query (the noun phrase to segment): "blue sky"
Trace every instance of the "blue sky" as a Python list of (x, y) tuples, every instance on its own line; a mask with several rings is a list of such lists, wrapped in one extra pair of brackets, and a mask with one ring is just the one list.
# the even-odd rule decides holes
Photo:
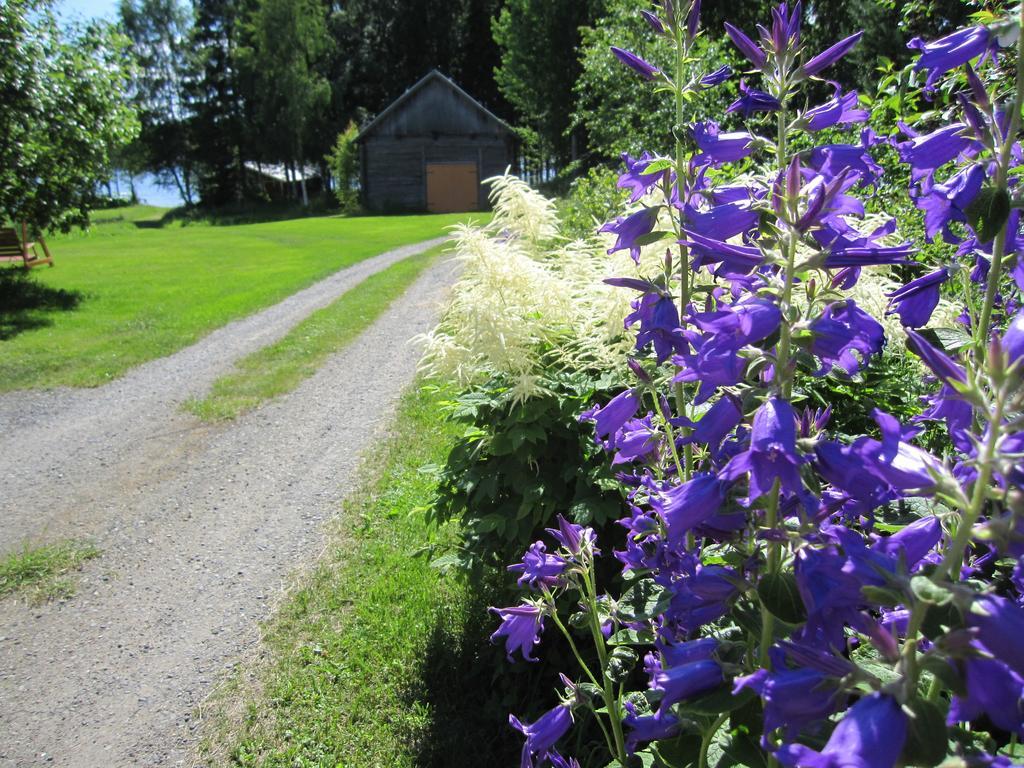
[(86, 19), (97, 17), (113, 18), (116, 14), (117, 0), (57, 0), (55, 7), (62, 16), (70, 18), (75, 17)]

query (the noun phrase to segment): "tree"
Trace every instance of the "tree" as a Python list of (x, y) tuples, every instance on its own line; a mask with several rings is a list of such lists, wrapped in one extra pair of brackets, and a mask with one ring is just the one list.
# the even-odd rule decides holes
[(359, 130), (353, 121), (343, 132), (338, 135), (336, 142), (331, 152), (326, 158), (329, 167), (335, 182), (335, 194), (339, 204), (345, 213), (355, 209), (358, 201), (356, 186), (359, 167), (359, 156), (356, 141)]
[(322, 5), (316, 0), (262, 0), (246, 23), (249, 45), (241, 51), (241, 61), (256, 85), (256, 104), (263, 130), (273, 138), (278, 160), (283, 160), (299, 167), (303, 205), (309, 204), (303, 169), (308, 158), (308, 130), (330, 102), (330, 86), (318, 70), (319, 61), (330, 48)]
[(553, 158), (559, 166), (573, 159), (573, 137), (569, 135), (570, 119), (575, 99), (573, 89), (581, 71), (579, 61), (580, 28), (591, 24), (603, 14), (604, 0), (508, 0), (493, 24), (493, 36), (501, 51), (501, 63), (494, 73), (499, 89), (515, 110), (518, 124), (527, 130), (523, 135), (536, 137), (536, 150), (541, 156)]
[[(592, 27), (583, 29), (580, 54), (581, 74), (574, 86), (575, 105), (571, 126), (584, 129), (588, 139), (586, 155), (582, 159), (586, 165), (605, 162), (618, 164), (621, 153), (627, 152), (636, 155), (644, 151), (668, 155), (672, 150), (670, 128), (675, 121), (674, 104), (646, 82), (625, 69), (610, 51), (612, 45), (626, 48), (658, 66), (669, 66), (675, 55), (674, 43), (668, 37), (655, 35), (637, 11), (647, 5), (636, 0), (607, 0), (607, 14)], [(692, 95), (687, 105), (687, 115), (694, 116), (722, 115), (736, 93), (735, 85), (727, 84)], [(742, 69), (729, 48), (725, 48), (714, 36), (703, 36), (696, 42), (700, 67), (714, 69), (720, 64), (732, 64), (736, 70)]]
[(138, 124), (134, 108), (125, 97), (130, 80), (130, 59), (127, 53), (127, 40), (109, 25), (95, 22), (62, 35), (47, 0), (9, 0), (0, 6), (0, 218), (27, 221), (35, 231), (70, 230), (74, 225), (85, 226), (96, 199), (98, 186), (109, 176), (111, 153), (137, 136)]
[(196, 78), (185, 85), (192, 111), (190, 122), (195, 140), (192, 155), (198, 171), (200, 197), (205, 204), (217, 206), (239, 199), (243, 196), (245, 144), (245, 132), (243, 128), (247, 123), (237, 56), (244, 0), (193, 0), (195, 12), (191, 41)]
[(138, 66), (132, 84), (133, 97), (138, 107), (141, 129), (136, 157), (142, 168), (173, 184), (187, 204), (192, 204), (194, 170), (190, 148), (186, 86), (193, 76), (189, 45), (191, 30), (191, 16), (177, 0), (121, 0), (119, 7), (121, 27), (131, 41), (131, 49)]

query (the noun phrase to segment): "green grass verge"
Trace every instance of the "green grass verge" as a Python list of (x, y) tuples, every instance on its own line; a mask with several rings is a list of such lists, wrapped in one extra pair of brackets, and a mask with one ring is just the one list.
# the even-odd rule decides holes
[(426, 525), (421, 506), (430, 500), (436, 477), (423, 467), (443, 462), (459, 431), (440, 414), (441, 394), (423, 389), (405, 394), (392, 435), (365, 466), (364, 477), (347, 504), (323, 557), (285, 600), (264, 630), (260, 657), (224, 686), (205, 710), (203, 754), (208, 765), (274, 768), (336, 768), (511, 765), (520, 742), (507, 726), (507, 707), (487, 703), (493, 692), (495, 664), (504, 666), (503, 651), (485, 640), (494, 627), (483, 593), (440, 573), (415, 552), (452, 534)]
[(0, 559), (0, 598), (12, 595), (26, 596), (29, 601), (35, 603), (70, 597), (74, 594), (74, 582), (66, 576), (87, 560), (97, 557), (100, 553), (92, 544), (75, 541), (65, 541), (9, 554)]
[(88, 232), (49, 238), (56, 266), (36, 268), (27, 277), (17, 268), (0, 268), (0, 391), (59, 386), (98, 386), (145, 361), (173, 353), (221, 325), (275, 303), (339, 269), (398, 246), (442, 236), (451, 224), (485, 216), (469, 214), (362, 217), (321, 216), (266, 223), (224, 226), (201, 223), (164, 223), (159, 209), (140, 207), (98, 212), (95, 224)]
[(238, 362), (234, 372), (216, 381), (206, 397), (189, 400), (184, 407), (202, 419), (208, 421), (234, 418), (270, 399), (292, 390), (319, 369), (325, 359), (353, 341), (397, 300), (446, 247), (441, 246), (398, 262), (368, 278), (345, 293), (328, 306), (314, 313), (294, 328), (281, 340), (250, 355)]

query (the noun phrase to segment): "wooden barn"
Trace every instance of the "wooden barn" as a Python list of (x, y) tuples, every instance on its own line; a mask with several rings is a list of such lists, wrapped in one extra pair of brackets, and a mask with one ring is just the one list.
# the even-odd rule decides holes
[(487, 209), (487, 191), (481, 180), (503, 173), (507, 167), (514, 165), (516, 142), (511, 128), (439, 71), (434, 70), (415, 84), (367, 125), (358, 136), (361, 154), (361, 182), (364, 206), (374, 211), (411, 210), (438, 212), (457, 212)]

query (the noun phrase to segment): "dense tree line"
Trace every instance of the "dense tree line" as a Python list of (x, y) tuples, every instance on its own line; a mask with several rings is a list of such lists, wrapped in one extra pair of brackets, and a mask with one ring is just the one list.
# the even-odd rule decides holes
[[(326, 170), (325, 159), (339, 134), (350, 122), (363, 123), (435, 66), (449, 75), (490, 108), (517, 127), (526, 156), (559, 169), (577, 170), (612, 158), (635, 123), (660, 119), (660, 115), (644, 113), (637, 84), (613, 67), (606, 45), (627, 25), (638, 41), (646, 35), (635, 12), (649, 5), (645, 0), (392, 0), (191, 0), (121, 0), (120, 21), (140, 64), (132, 88), (143, 132), (123, 158), (132, 170), (151, 170), (179, 189), (185, 200), (221, 206), (254, 193), (246, 185), (245, 163), (283, 164), (290, 172), (315, 164)], [(870, 89), (877, 60), (883, 55), (899, 63), (910, 58), (901, 43), (907, 32), (933, 34), (963, 22), (971, 8), (964, 0), (898, 3), (887, 0), (808, 0), (804, 8), (809, 45), (867, 27), (864, 43), (839, 74)], [(727, 6), (730, 20), (739, 23), (758, 18), (764, 3), (741, 0), (727, 4), (705, 2), (704, 18), (707, 29), (720, 29)], [(707, 55), (718, 56), (721, 49), (710, 43)], [(300, 184), (294, 184), (295, 195), (305, 195)]]

